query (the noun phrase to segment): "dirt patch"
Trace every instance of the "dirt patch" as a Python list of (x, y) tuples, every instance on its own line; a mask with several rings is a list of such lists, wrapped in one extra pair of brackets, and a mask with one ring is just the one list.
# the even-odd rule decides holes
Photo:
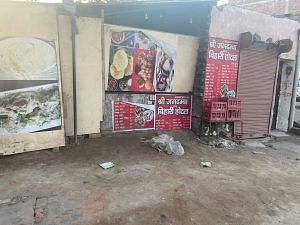
[[(126, 224), (147, 225), (157, 224), (188, 225), (201, 224), (205, 225), (234, 224), (261, 225), (280, 224), (297, 224), (299, 220), (300, 204), (298, 187), (300, 186), (299, 171), (299, 162), (294, 158), (300, 158), (299, 152), (268, 148), (263, 150), (265, 154), (253, 154), (254, 149), (243, 146), (239, 146), (233, 150), (226, 150), (211, 148), (198, 142), (190, 133), (183, 135), (177, 135), (185, 148), (185, 154), (181, 157), (168, 155), (162, 152), (158, 152), (150, 146), (140, 142), (140, 137), (151, 138), (153, 133), (119, 135), (86, 140), (79, 146), (63, 149), (59, 152), (45, 151), (35, 152), (0, 158), (0, 200), (13, 199), (23, 199), (12, 205), (0, 204), (0, 224), (34, 224), (63, 225), (67, 224), (74, 225), (106, 225)], [(116, 165), (108, 170), (102, 170), (97, 163), (111, 161)], [(38, 196), (45, 196), (48, 204), (39, 204), (34, 213), (35, 203)], [(212, 168), (200, 168), (199, 162), (208, 161), (212, 162)], [(300, 142), (292, 140), (293, 146)], [(283, 142), (290, 142), (287, 138)], [(8, 212), (17, 212), (12, 214)]]

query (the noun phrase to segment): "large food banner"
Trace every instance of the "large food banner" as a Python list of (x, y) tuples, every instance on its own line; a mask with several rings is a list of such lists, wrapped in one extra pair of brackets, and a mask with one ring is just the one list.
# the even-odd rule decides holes
[(144, 104), (131, 102), (119, 101), (113, 101), (113, 130), (116, 131), (147, 130), (148, 129), (164, 130), (185, 129), (190, 129), (191, 125), (191, 102), (192, 100), (190, 95), (174, 94), (157, 94), (154, 98), (154, 103)]
[[(218, 100), (226, 98), (236, 98), (237, 82), (238, 67), (239, 59), (239, 42), (235, 41), (218, 38), (210, 37), (209, 41), (206, 66), (205, 81), (204, 102), (207, 103)], [(208, 103), (204, 105), (209, 105)]]
[(155, 121), (155, 129), (160, 130), (165, 130), (186, 129), (191, 129), (191, 96), (185, 95), (164, 95), (156, 94)]
[(176, 48), (162, 41), (138, 31), (112, 31), (111, 36), (110, 57), (109, 66), (108, 87), (108, 91), (124, 91), (147, 92), (152, 92), (156, 91), (163, 92), (172, 92), (172, 82), (174, 77), (174, 73), (176, 57)]
[(36, 38), (24, 37), (12, 37), (8, 38), (0, 39), (0, 130), (0, 135), (8, 135), (34, 132), (51, 129), (60, 129), (61, 125), (61, 105), (60, 100), (55, 46), (54, 42), (49, 41)]

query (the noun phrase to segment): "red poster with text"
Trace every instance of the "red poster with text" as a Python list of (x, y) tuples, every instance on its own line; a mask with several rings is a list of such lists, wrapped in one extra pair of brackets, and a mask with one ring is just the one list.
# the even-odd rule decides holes
[(187, 95), (171, 94), (156, 94), (155, 113), (155, 130), (165, 130), (186, 129), (190, 129), (191, 125), (191, 96)]
[(151, 105), (135, 103), (119, 101), (114, 101), (113, 104), (113, 125), (114, 131), (120, 131), (141, 130), (154, 129), (154, 105)]
[(205, 79), (204, 104), (205, 106), (209, 106), (212, 101), (218, 101), (222, 99), (231, 98), (236, 98), (237, 84), (238, 65), (239, 59), (239, 42), (235, 41), (218, 38), (211, 37), (209, 40), (206, 68)]

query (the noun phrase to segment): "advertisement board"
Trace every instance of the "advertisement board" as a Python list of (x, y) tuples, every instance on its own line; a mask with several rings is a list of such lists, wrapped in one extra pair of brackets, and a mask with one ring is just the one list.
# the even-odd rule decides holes
[(113, 131), (150, 130), (148, 129), (162, 130), (191, 129), (191, 113), (192, 99), (190, 95), (176, 94), (156, 94), (154, 104), (145, 104), (121, 101), (113, 101)]
[(154, 105), (141, 104), (137, 103), (118, 101), (114, 101), (113, 104), (113, 131), (118, 131), (143, 130), (154, 129)]
[(227, 98), (235, 98), (237, 89), (237, 80), (239, 57), (239, 42), (235, 41), (218, 38), (210, 37), (209, 40), (206, 68), (205, 77), (205, 84), (204, 99), (205, 105), (209, 105), (210, 101), (216, 101)]
[(0, 40), (0, 131), (0, 135), (8, 135), (29, 133), (46, 130), (57, 130), (61, 129), (61, 106), (59, 90), (58, 72), (56, 50), (54, 42), (37, 38), (27, 37), (7, 37)]
[(192, 101), (191, 96), (187, 95), (168, 94), (170, 95), (156, 94), (155, 111), (155, 130), (166, 130), (187, 129), (191, 129), (191, 102)]
[(176, 58), (176, 48), (166, 43), (140, 31), (111, 31), (110, 50), (109, 68), (108, 81), (108, 91), (123, 91), (146, 92), (153, 92), (157, 91), (162, 92), (172, 92), (172, 82), (174, 77), (174, 73)]

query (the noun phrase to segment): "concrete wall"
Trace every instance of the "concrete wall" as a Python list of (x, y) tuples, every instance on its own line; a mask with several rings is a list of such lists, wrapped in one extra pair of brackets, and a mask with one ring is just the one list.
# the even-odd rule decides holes
[(173, 81), (173, 92), (191, 92), (193, 88), (193, 83), (195, 75), (197, 59), (197, 52), (199, 44), (199, 39), (195, 37), (191, 36), (187, 36), (175, 34), (147, 30), (121, 26), (111, 25), (105, 24), (105, 63), (106, 89), (107, 87), (108, 76), (109, 60), (109, 54), (110, 44), (111, 30), (132, 30), (141, 31), (165, 42), (173, 46), (177, 49), (175, 74)]
[[(100, 133), (100, 121), (104, 120), (101, 127), (104, 131), (112, 130), (111, 119), (112, 112), (111, 109), (111, 100), (115, 97), (120, 98), (125, 101), (136, 100), (148, 95), (143, 95), (113, 94), (106, 94), (105, 99), (105, 105), (102, 104), (103, 99), (102, 72), (101, 41), (101, 23), (100, 19), (96, 18), (78, 17), (77, 22), (76, 48), (77, 48), (76, 56), (77, 64), (77, 93), (78, 115), (78, 134)], [(143, 31), (161, 39), (173, 45), (177, 48), (176, 67), (174, 81), (174, 91), (179, 92), (188, 92), (192, 91), (196, 66), (198, 43), (198, 39), (194, 37), (144, 30)], [(71, 25), (70, 18), (66, 16), (59, 16), (59, 29), (61, 48), (60, 47), (61, 61), (63, 90), (66, 130), (66, 136), (73, 136), (73, 101), (72, 68), (71, 31)], [(105, 25), (105, 63), (106, 69), (105, 76), (106, 84), (108, 79), (109, 56), (110, 40), (110, 29), (128, 30), (142, 30), (137, 29), (110, 25)]]
[(237, 7), (231, 6), (226, 6), (218, 8), (213, 6), (212, 13), (211, 23), (210, 30), (210, 37), (219, 37), (234, 40), (239, 40), (239, 34), (248, 31), (252, 33), (256, 33), (260, 35), (263, 41), (264, 41), (271, 37), (274, 43), (275, 42), (281, 39), (291, 39), (293, 42), (293, 48), (290, 52), (281, 54), (280, 57), (284, 59), (295, 59), (296, 55), (297, 41), (297, 31), (300, 27), (300, 23), (288, 19), (278, 18), (260, 13), (243, 9)]

